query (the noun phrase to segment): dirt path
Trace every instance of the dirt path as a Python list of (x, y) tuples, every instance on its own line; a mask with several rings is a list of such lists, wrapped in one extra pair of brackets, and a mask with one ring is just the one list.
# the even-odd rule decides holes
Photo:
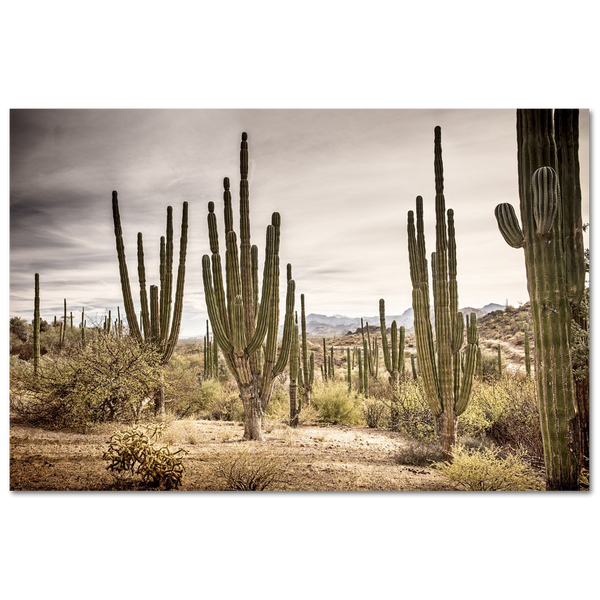
[[(284, 426), (267, 425), (265, 443), (241, 442), (242, 425), (230, 422), (181, 420), (170, 423), (162, 439), (173, 448), (183, 448), (188, 451), (185, 461), (186, 470), (181, 490), (223, 490), (223, 484), (215, 475), (215, 465), (222, 464), (240, 453), (275, 459), (283, 466), (281, 481), (272, 487), (277, 490), (448, 490), (454, 487), (432, 469), (398, 464), (397, 453), (408, 442), (401, 435), (381, 430), (331, 426), (306, 426), (294, 430)], [(124, 488), (107, 469), (101, 455), (106, 447), (106, 441), (115, 428), (104, 426), (89, 434), (57, 432), (17, 425), (11, 426), (11, 457), (10, 484), (12, 490), (111, 490)]]

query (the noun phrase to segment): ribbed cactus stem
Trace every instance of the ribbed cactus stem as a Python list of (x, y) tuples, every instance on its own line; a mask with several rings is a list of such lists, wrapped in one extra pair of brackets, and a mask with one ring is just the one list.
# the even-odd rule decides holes
[[(464, 319), (458, 308), (458, 294), (455, 227), (453, 209), (446, 211), (445, 200), (441, 137), (441, 128), (436, 127), (434, 133), (434, 154), (436, 234), (436, 250), (431, 256), (432, 285), (435, 322), (435, 341), (429, 311), (429, 284), (424, 233), (423, 200), (419, 195), (416, 201), (416, 225), (413, 210), (408, 213), (408, 241), (410, 271), (413, 290), (414, 325), (420, 372), (426, 399), (436, 419), (443, 452), (449, 458), (454, 443), (457, 417), (465, 410), (471, 396), (478, 344), (476, 316), (473, 312), (468, 320), (467, 334), (468, 342), (464, 374), (461, 370), (461, 350), (464, 343)], [(417, 374), (412, 355), (413, 378)]]
[(531, 376), (531, 362), (530, 345), (529, 326), (526, 321), (524, 324), (524, 342), (525, 362), (526, 374), (528, 378)]
[(417, 380), (418, 376), (417, 372), (416, 359), (416, 355), (413, 353), (411, 353), (410, 358), (411, 362), (412, 376), (415, 381)]
[(291, 344), (289, 364), (290, 382), (289, 387), (290, 409), (290, 427), (297, 427), (298, 423), (298, 418), (300, 410), (298, 394), (298, 383), (300, 364), (299, 338), (297, 317), (296, 315), (294, 324)]
[(307, 331), (305, 305), (305, 298), (304, 294), (301, 294), (301, 359), (303, 375), (303, 380), (301, 386), (303, 404), (310, 407), (313, 380), (314, 378), (314, 356), (312, 360), (312, 366), (309, 366), (309, 361), (307, 339)]
[[(578, 152), (578, 110), (517, 110), (517, 153), (521, 220), (535, 352), (535, 369), (546, 470), (547, 488), (552, 489), (578, 489), (581, 454), (582, 424), (579, 417), (585, 410), (577, 397), (573, 380), (570, 337), (572, 311), (576, 312), (585, 288), (585, 262), (583, 248)], [(496, 207), (495, 213), (501, 233), (510, 245), (516, 247), (505, 233), (517, 220), (514, 209), (506, 204)]]
[(34, 281), (34, 308), (33, 331), (33, 358), (34, 374), (38, 376), (40, 357), (40, 295), (39, 274), (35, 272)]
[(359, 393), (363, 393), (364, 389), (363, 366), (361, 353), (361, 349), (359, 347), (357, 350), (358, 369), (359, 387)]
[(350, 393), (352, 390), (352, 373), (351, 354), (350, 349), (348, 346), (347, 351), (346, 367), (347, 373), (348, 389)]

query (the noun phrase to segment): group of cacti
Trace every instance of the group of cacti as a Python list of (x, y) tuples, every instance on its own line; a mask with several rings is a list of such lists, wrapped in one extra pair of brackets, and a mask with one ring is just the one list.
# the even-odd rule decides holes
[[(518, 165), (521, 224), (511, 204), (500, 204), (495, 211), (500, 231), (510, 246), (524, 249), (535, 348), (534, 359), (549, 489), (576, 489), (582, 453), (582, 422), (578, 415), (586, 413), (574, 391), (570, 346), (571, 318), (578, 310), (585, 286), (578, 152), (578, 111), (521, 110), (517, 112)], [(218, 373), (218, 348), (237, 383), (245, 413), (244, 439), (262, 440), (262, 416), (271, 398), (274, 380), (289, 364), (290, 386), (290, 425), (297, 425), (302, 404), (309, 405), (314, 378), (315, 355), (308, 352), (304, 294), (301, 298), (301, 321), (294, 312), (295, 284), (288, 264), (283, 338), (279, 348), (280, 213), (274, 213), (267, 229), (261, 292), (259, 297), (258, 248), (250, 241), (250, 220), (247, 133), (242, 134), (240, 157), (240, 217), (239, 240), (233, 225), (233, 212), (229, 178), (223, 180), (225, 262), (223, 273), (214, 203), (208, 205), (209, 254), (202, 257), (202, 271), (207, 308), (214, 336), (211, 341), (208, 329), (204, 342), (204, 377), (215, 377)], [(448, 456), (455, 441), (457, 418), (465, 411), (471, 397), (475, 376), (483, 378), (483, 365), (475, 312), (463, 318), (458, 302), (456, 239), (453, 210), (445, 206), (441, 130), (436, 126), (434, 136), (436, 246), (429, 265), (425, 246), (423, 198), (416, 198), (416, 213), (408, 212), (408, 248), (417, 353), (410, 353), (413, 378), (417, 378), (416, 359), (426, 400), (436, 420), (443, 452)], [(146, 286), (142, 233), (138, 233), (137, 252), (141, 310), (139, 325), (130, 287), (117, 196), (113, 191), (113, 215), (120, 276), (129, 333), (141, 344), (150, 343), (159, 349), (166, 364), (174, 352), (181, 322), (187, 241), (188, 207), (184, 202), (175, 300), (173, 306), (173, 208), (168, 207), (166, 235), (160, 239), (160, 286)], [(393, 321), (389, 341), (385, 318), (385, 301), (380, 301), (381, 347), (391, 389), (391, 426), (398, 428), (397, 404), (405, 355), (405, 328)], [(362, 348), (346, 349), (347, 388), (352, 392), (352, 369), (357, 362), (360, 393), (369, 396), (369, 379), (378, 377), (379, 345), (376, 337), (371, 340), (369, 325), (361, 322)], [(34, 317), (34, 371), (38, 372), (40, 352), (39, 277), (36, 273)], [(334, 346), (328, 350), (323, 338), (322, 378), (325, 382), (335, 378)], [(526, 376), (532, 373), (529, 324), (523, 324)], [(64, 345), (67, 316), (65, 299), (60, 338)], [(498, 344), (498, 374), (502, 373), (502, 350)], [(82, 310), (82, 342), (85, 346), (86, 321)], [(110, 332), (110, 312), (103, 328)], [(116, 325), (119, 332), (123, 329), (119, 313)], [(433, 323), (430, 308), (430, 291), (433, 298)]]

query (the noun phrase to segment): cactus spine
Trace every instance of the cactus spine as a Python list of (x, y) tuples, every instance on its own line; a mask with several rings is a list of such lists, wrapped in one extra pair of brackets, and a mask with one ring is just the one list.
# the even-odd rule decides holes
[(501, 234), (511, 247), (524, 249), (528, 288), (530, 300), (535, 354), (535, 371), (545, 458), (547, 487), (554, 490), (578, 489), (581, 426), (578, 415), (583, 412), (577, 401), (573, 379), (570, 335), (572, 314), (577, 313), (585, 288), (585, 263), (583, 246), (578, 151), (578, 110), (525, 110), (517, 110), (517, 151), (521, 225), (511, 204), (497, 205), (495, 212)]
[(392, 390), (392, 395), (390, 405), (390, 428), (394, 431), (398, 430), (399, 424), (399, 407), (398, 407), (400, 388), (400, 380), (401, 366), (404, 362), (405, 327), (401, 325), (398, 336), (398, 328), (395, 319), (392, 323), (391, 328), (391, 350), (388, 343), (386, 326), (385, 309), (385, 303), (384, 299), (380, 299), (379, 304), (382, 349), (385, 366), (389, 374), (389, 380)]
[[(205, 297), (214, 336), (237, 383), (245, 413), (244, 440), (262, 440), (262, 415), (271, 398), (275, 377), (284, 371), (289, 358), (294, 322), (295, 283), (288, 268), (285, 318), (281, 350), (277, 355), (279, 316), (279, 252), (281, 219), (279, 213), (273, 213), (271, 225), (266, 228), (266, 249), (260, 303), (258, 296), (258, 249), (250, 245), (250, 226), (247, 134), (243, 132), (240, 155), (240, 245), (233, 229), (233, 216), (229, 178), (224, 178), (224, 209), (226, 241), (224, 286), (214, 204), (209, 202), (208, 225), (211, 256), (203, 255), (202, 262)], [(260, 351), (266, 338), (261, 358)]]
[(434, 151), (436, 234), (436, 252), (431, 254), (431, 262), (435, 323), (435, 344), (430, 316), (429, 299), (429, 281), (425, 245), (422, 197), (418, 196), (416, 202), (416, 230), (413, 210), (408, 212), (408, 240), (410, 269), (413, 291), (414, 324), (420, 373), (422, 377), (426, 399), (436, 419), (442, 450), (448, 457), (455, 440), (456, 419), (464, 412), (470, 399), (478, 344), (476, 314), (472, 313), (468, 321), (465, 372), (461, 376), (460, 367), (460, 351), (464, 342), (464, 325), (463, 316), (458, 309), (458, 295), (454, 214), (451, 208), (446, 213), (443, 183), (443, 169), (441, 139), (441, 128), (436, 126), (434, 137)]
[(39, 274), (35, 272), (34, 281), (34, 308), (33, 331), (33, 356), (34, 374), (37, 376), (39, 368), (40, 356), (40, 304), (39, 281)]

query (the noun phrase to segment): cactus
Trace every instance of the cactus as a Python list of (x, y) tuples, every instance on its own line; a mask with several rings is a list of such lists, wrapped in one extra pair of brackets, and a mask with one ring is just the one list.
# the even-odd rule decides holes
[(364, 392), (364, 385), (363, 366), (362, 357), (360, 348), (358, 348), (357, 351), (358, 368), (359, 386), (359, 392), (362, 393)]
[(293, 329), (290, 353), (289, 364), (290, 382), (289, 386), (290, 408), (290, 427), (297, 427), (301, 407), (298, 396), (298, 391), (300, 364), (300, 353), (297, 315), (296, 315)]
[(67, 302), (65, 298), (64, 300), (64, 311), (62, 321), (62, 326), (60, 332), (60, 346), (61, 350), (64, 347), (66, 338), (67, 315)]
[(350, 393), (352, 390), (352, 369), (351, 354), (350, 349), (351, 348), (347, 347), (347, 354), (346, 367), (347, 373), (348, 389)]
[(524, 252), (533, 329), (535, 370), (548, 489), (577, 489), (582, 449), (580, 444), (582, 424), (579, 418), (583, 407), (578, 405), (573, 378), (571, 351), (571, 315), (577, 313), (585, 290), (585, 262), (583, 246), (578, 151), (578, 110), (525, 110), (517, 110), (517, 156), (519, 176), (520, 223), (511, 204), (500, 204), (494, 209), (499, 229), (506, 242), (514, 248), (523, 248)]
[(390, 405), (390, 428), (394, 431), (398, 430), (399, 424), (399, 409), (398, 405), (399, 399), (401, 366), (404, 362), (404, 353), (405, 327), (401, 326), (399, 331), (395, 319), (392, 323), (391, 328), (391, 349), (387, 337), (385, 310), (385, 303), (384, 299), (380, 299), (379, 304), (382, 349), (385, 366), (389, 374), (389, 382), (392, 389), (392, 395)]
[(529, 326), (526, 321), (524, 324), (524, 342), (525, 360), (525, 364), (526, 374), (529, 379), (531, 376), (531, 354), (530, 343)]
[(326, 346), (326, 340), (324, 337), (322, 341), (323, 345), (323, 361), (321, 367), (322, 381), (327, 382), (329, 374), (328, 356)]
[(408, 212), (408, 243), (411, 279), (413, 288), (412, 302), (414, 313), (414, 324), (420, 373), (422, 378), (425, 396), (431, 410), (435, 417), (443, 453), (448, 457), (455, 440), (456, 420), (466, 409), (471, 395), (478, 343), (476, 314), (472, 313), (468, 321), (465, 372), (461, 376), (460, 365), (460, 352), (464, 342), (464, 325), (463, 316), (458, 309), (458, 293), (454, 214), (451, 208), (446, 213), (443, 183), (443, 169), (441, 139), (441, 128), (436, 126), (434, 136), (434, 170), (435, 174), (436, 252), (432, 253), (431, 262), (435, 323), (435, 342), (431, 323), (429, 301), (429, 281), (425, 245), (422, 196), (418, 196), (416, 202), (416, 230), (413, 210)]
[(501, 378), (502, 376), (502, 372), (503, 368), (502, 363), (502, 355), (501, 346), (502, 345), (498, 344), (497, 349), (497, 357), (498, 377)]
[(411, 353), (410, 358), (411, 362), (412, 374), (413, 379), (416, 381), (418, 377), (417, 372), (416, 361), (416, 357), (415, 353)]
[(300, 385), (302, 396), (302, 404), (310, 407), (312, 389), (314, 381), (314, 353), (310, 353), (310, 359), (308, 355), (307, 338), (307, 333), (305, 309), (305, 296), (301, 293), (301, 348), (302, 354), (301, 358), (302, 364), (302, 381)]
[(39, 281), (39, 274), (35, 272), (34, 281), (34, 308), (33, 331), (33, 356), (34, 376), (38, 374), (40, 358), (40, 304)]
[[(140, 345), (151, 344), (161, 353), (162, 365), (167, 364), (171, 358), (178, 340), (182, 317), (187, 247), (188, 213), (188, 202), (183, 202), (183, 208), (179, 252), (179, 259), (174, 306), (172, 306), (173, 280), (173, 215), (172, 206), (167, 208), (166, 238), (160, 237), (160, 293), (157, 286), (150, 285), (150, 308), (148, 304), (144, 258), (143, 237), (141, 231), (137, 236), (138, 277), (140, 289), (141, 319), (142, 327), (140, 328), (133, 300), (127, 267), (119, 209), (117, 192), (113, 191), (112, 203), (114, 227), (121, 284), (126, 318), (130, 333)], [(161, 383), (155, 399), (155, 413), (161, 415), (165, 414), (164, 389)]]
[(86, 326), (85, 313), (85, 309), (83, 306), (82, 310), (81, 323), (81, 335), (82, 347), (86, 348)]
[(277, 355), (279, 318), (279, 252), (281, 219), (279, 213), (273, 213), (271, 223), (266, 230), (266, 249), (260, 303), (258, 293), (258, 248), (250, 245), (250, 229), (247, 134), (243, 132), (240, 155), (240, 242), (238, 250), (238, 238), (233, 229), (233, 216), (229, 178), (224, 178), (224, 209), (226, 241), (224, 286), (214, 204), (209, 202), (208, 223), (211, 257), (204, 255), (202, 259), (204, 290), (210, 320), (213, 327), (213, 335), (238, 386), (245, 413), (244, 440), (262, 440), (262, 416), (271, 398), (275, 377), (284, 371), (289, 358), (294, 325), (295, 283), (291, 277), (291, 267), (288, 271), (285, 317), (281, 350)]

